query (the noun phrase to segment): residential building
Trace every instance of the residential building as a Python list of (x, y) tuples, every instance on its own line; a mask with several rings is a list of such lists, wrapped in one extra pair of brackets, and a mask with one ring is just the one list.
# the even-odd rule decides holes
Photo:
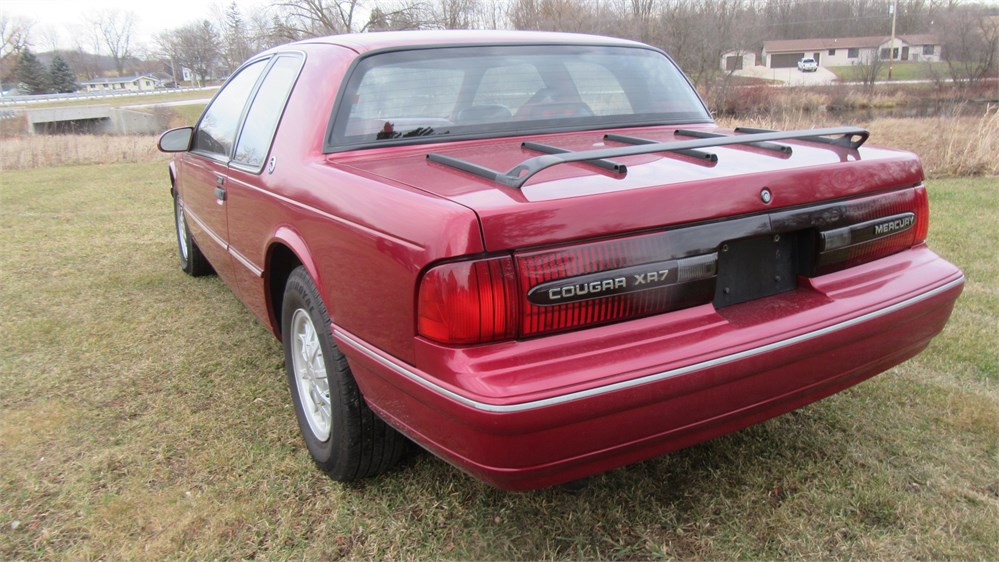
[(160, 80), (153, 76), (149, 75), (144, 75), (140, 76), (111, 78), (101, 78), (94, 80), (86, 81), (81, 83), (82, 90), (87, 92), (108, 91), (147, 91), (156, 89), (160, 84)]
[(800, 58), (813, 57), (821, 67), (853, 65), (865, 63), (877, 58), (888, 60), (891, 54), (890, 49), (894, 48), (894, 61), (939, 61), (943, 49), (937, 36), (930, 34), (896, 35), (894, 47), (890, 36), (782, 40), (768, 41), (764, 42), (763, 61), (768, 68), (782, 68), (795, 67)]
[(754, 67), (756, 63), (757, 54), (750, 51), (742, 50), (734, 50), (723, 53), (721, 60), (721, 69), (727, 72), (741, 70)]

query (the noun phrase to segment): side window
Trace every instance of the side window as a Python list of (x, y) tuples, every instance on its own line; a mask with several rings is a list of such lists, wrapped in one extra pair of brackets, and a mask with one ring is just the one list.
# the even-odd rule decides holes
[(257, 169), (262, 165), (268, 152), (281, 116), (301, 66), (301, 58), (296, 56), (281, 56), (276, 61), (264, 79), (252, 102), (239, 138), (234, 158), (235, 162), (252, 168)]
[(203, 116), (196, 132), (193, 147), (195, 151), (205, 152), (224, 157), (228, 157), (235, 139), (240, 116), (253, 88), (260, 74), (266, 65), (267, 60), (261, 60), (245, 68), (221, 90)]

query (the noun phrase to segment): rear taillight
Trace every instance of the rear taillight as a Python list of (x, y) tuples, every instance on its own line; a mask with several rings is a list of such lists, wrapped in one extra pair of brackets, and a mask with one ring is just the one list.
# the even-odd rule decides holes
[(852, 202), (844, 206), (841, 220), (846, 226), (823, 230), (819, 233), (818, 252), (813, 274), (820, 275), (837, 271), (879, 259), (900, 252), (926, 240), (929, 218), (928, 201), (925, 187), (920, 186), (912, 189)]
[(495, 341), (512, 338), (516, 334), (517, 302), (513, 260), (509, 257), (487, 259), (443, 264), (430, 269), (424, 276), (419, 287), (417, 328), (419, 335), (441, 343), (465, 345)]
[(717, 255), (712, 253), (665, 259), (672, 249), (668, 233), (657, 233), (559, 248), (520, 253), (515, 256), (447, 263), (433, 267), (423, 276), (418, 292), (417, 328), (420, 336), (442, 343), (460, 345), (483, 343), (518, 337), (531, 337), (642, 317), (710, 302), (713, 297)]
[[(785, 280), (795, 274), (808, 277), (834, 272), (900, 252), (925, 241), (928, 224), (928, 201), (924, 186), (912, 189), (774, 213), (762, 225), (775, 229), (761, 237), (759, 217), (703, 224), (677, 229), (559, 247), (515, 252), (510, 255), (444, 263), (430, 268), (421, 278), (417, 298), (417, 331), (420, 336), (446, 345), (469, 345), (551, 334), (639, 318), (714, 302), (716, 306), (726, 306), (795, 289), (796, 283)], [(716, 288), (728, 293), (727, 285), (715, 286), (720, 277), (741, 285), (733, 289), (734, 296), (716, 299)], [(757, 267), (757, 259), (774, 260)], [(728, 255), (719, 261), (719, 248)]]
[(927, 191), (924, 186), (919, 186), (914, 189), (915, 197), (916, 226), (912, 244), (924, 243), (928, 235), (929, 221), (929, 204)]
[(716, 253), (699, 254), (681, 258), (670, 258), (677, 250), (670, 234), (665, 232), (603, 241), (557, 249), (526, 253), (517, 255), (518, 280), (524, 296), (521, 302), (520, 336), (529, 337), (638, 318), (710, 302), (713, 296), (717, 259)]

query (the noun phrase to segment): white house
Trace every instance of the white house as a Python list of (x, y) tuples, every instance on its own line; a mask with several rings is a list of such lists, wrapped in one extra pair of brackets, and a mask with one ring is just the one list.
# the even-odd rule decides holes
[[(764, 43), (763, 60), (768, 68), (782, 68), (795, 67), (798, 60), (804, 57), (813, 57), (822, 67), (837, 66), (846, 66), (867, 62), (877, 57), (888, 61), (892, 45), (890, 35), (869, 37), (828, 38), (768, 41)], [(942, 48), (938, 37), (930, 34), (896, 35), (894, 46), (894, 61), (926, 61), (935, 62), (940, 60)]]
[(82, 82), (81, 85), (84, 91), (90, 92), (103, 91), (147, 91), (156, 89), (160, 85), (160, 80), (150, 75), (143, 75), (141, 76), (110, 78), (103, 78)]
[(727, 72), (730, 72), (754, 67), (756, 64), (756, 54), (750, 51), (742, 50), (734, 50), (723, 53), (721, 60), (721, 69)]

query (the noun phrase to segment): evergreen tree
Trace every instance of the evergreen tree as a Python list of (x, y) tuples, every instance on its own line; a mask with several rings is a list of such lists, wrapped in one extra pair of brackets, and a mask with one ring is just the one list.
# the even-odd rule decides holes
[(19, 89), (25, 94), (42, 94), (49, 92), (49, 78), (48, 73), (42, 64), (32, 52), (27, 47), (20, 53), (16, 75), (19, 83)]
[(79, 87), (75, 79), (75, 74), (69, 65), (60, 55), (56, 55), (50, 65), (49, 73), (50, 85), (53, 92), (58, 93), (69, 93), (77, 91)]

